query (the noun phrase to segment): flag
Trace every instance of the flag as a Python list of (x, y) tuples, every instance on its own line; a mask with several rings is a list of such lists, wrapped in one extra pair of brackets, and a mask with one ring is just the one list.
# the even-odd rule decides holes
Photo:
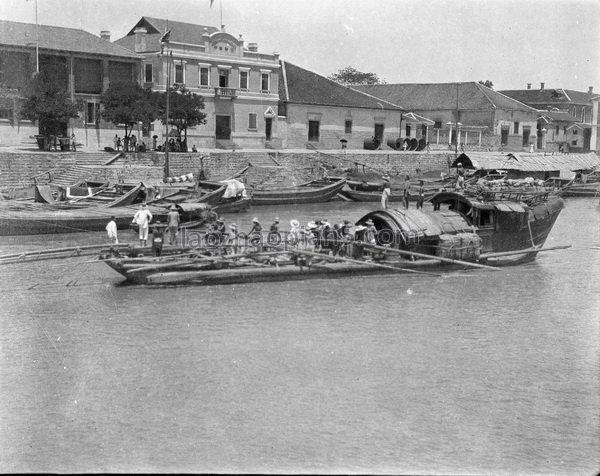
[(171, 29), (170, 29), (164, 33), (161, 37), (160, 39), (160, 43), (168, 43), (170, 39)]
[(211, 8), (214, 2), (214, 0), (210, 0), (210, 6)]

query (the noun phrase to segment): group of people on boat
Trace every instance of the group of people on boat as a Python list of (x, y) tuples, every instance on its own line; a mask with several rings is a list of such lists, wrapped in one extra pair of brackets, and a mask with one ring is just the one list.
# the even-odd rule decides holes
[(227, 232), (223, 220), (219, 216), (207, 234), (207, 242), (211, 244), (222, 244), (234, 248), (236, 253), (248, 247), (255, 247), (262, 250), (286, 248), (295, 248), (338, 256), (345, 256), (362, 257), (363, 251), (360, 244), (368, 243), (373, 245), (377, 243), (377, 230), (372, 220), (368, 220), (364, 225), (353, 226), (348, 219), (332, 225), (326, 218), (307, 221), (306, 225), (301, 225), (299, 221), (295, 219), (290, 220), (290, 230), (282, 230), (279, 217), (275, 217), (271, 225), (264, 229), (257, 216), (252, 219), (252, 226), (248, 233), (240, 232), (237, 223), (231, 223)]
[[(391, 190), (390, 176), (386, 174), (382, 177), (383, 181), (381, 200), (381, 205), (382, 209), (388, 209), (389, 197), (392, 195)], [(406, 174), (402, 189), (402, 202), (405, 209), (409, 209), (411, 183), (410, 182), (410, 176)], [(420, 178), (417, 190), (417, 196), (416, 209), (422, 209), (425, 197), (424, 181)]]

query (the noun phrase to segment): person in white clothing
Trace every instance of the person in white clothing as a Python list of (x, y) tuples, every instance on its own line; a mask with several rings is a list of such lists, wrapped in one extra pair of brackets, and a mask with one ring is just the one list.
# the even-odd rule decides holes
[(152, 214), (147, 208), (146, 202), (141, 205), (141, 209), (137, 211), (133, 219), (133, 223), (137, 224), (139, 228), (139, 234), (140, 246), (146, 246), (148, 237), (149, 228), (149, 224), (152, 219)]
[(111, 220), (108, 223), (105, 229), (106, 229), (109, 238), (113, 244), (119, 244), (118, 240), (117, 231), (116, 219), (115, 216), (111, 216)]

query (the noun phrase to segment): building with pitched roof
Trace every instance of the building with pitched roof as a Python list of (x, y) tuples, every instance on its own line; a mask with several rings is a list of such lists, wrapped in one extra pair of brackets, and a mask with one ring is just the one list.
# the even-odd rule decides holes
[(112, 142), (115, 127), (100, 120), (100, 94), (107, 88), (110, 81), (126, 79), (135, 81), (139, 76), (139, 55), (129, 49), (110, 42), (108, 32), (103, 32), (100, 37), (79, 29), (5, 21), (0, 21), (0, 112), (0, 145), (17, 145), (38, 133), (40, 125), (24, 119), (19, 115), (24, 96), (24, 91), (34, 73), (57, 65), (64, 73), (64, 82), (72, 100), (80, 102), (83, 108), (79, 117), (64, 124), (62, 133), (66, 138), (75, 133), (77, 140), (87, 148), (95, 150)]
[[(541, 82), (539, 89), (531, 89), (531, 82), (527, 84), (527, 89), (519, 90), (506, 90), (500, 92), (508, 96), (536, 108), (542, 113), (538, 122), (538, 130), (548, 136), (546, 142), (551, 150), (558, 149), (577, 152), (595, 150), (599, 150), (596, 142), (592, 145), (592, 133), (597, 136), (598, 122), (593, 120), (593, 86), (586, 92), (558, 88), (554, 89), (545, 88), (545, 83)], [(553, 113), (564, 114), (555, 120), (547, 121)], [(566, 117), (568, 116), (568, 125), (559, 119)], [(560, 130), (562, 134), (555, 132)]]
[(389, 84), (353, 86), (358, 90), (393, 103), (433, 120), (434, 124), (427, 141), (433, 146), (454, 148), (458, 142), (470, 148), (495, 149), (500, 147), (512, 150), (528, 150), (537, 145), (537, 123), (538, 111), (534, 108), (518, 101), (476, 82), (465, 82), (461, 83)]
[[(206, 26), (147, 17), (142, 17), (126, 36), (116, 41), (117, 45), (128, 48), (142, 56), (142, 84), (156, 91), (166, 91), (168, 85), (180, 85), (203, 97), (207, 123), (187, 130), (187, 141), (189, 146), (195, 145), (201, 148), (246, 148), (269, 147), (276, 138), (277, 107), (279, 99), (279, 55), (275, 53), (266, 54), (258, 52), (257, 43), (246, 43), (240, 34), (237, 38), (223, 29)], [(143, 129), (146, 136), (156, 135), (162, 143), (167, 135), (166, 128), (158, 121)]]
[(280, 147), (285, 148), (311, 148), (334, 149), (344, 146), (353, 149), (362, 149), (366, 145), (370, 148), (373, 138), (379, 144), (395, 143), (399, 136), (402, 124), (410, 123), (416, 133), (417, 125), (432, 125), (433, 121), (414, 114), (409, 116), (406, 110), (390, 102), (352, 88), (341, 85), (327, 78), (286, 61), (281, 61), (279, 92), (279, 123)]

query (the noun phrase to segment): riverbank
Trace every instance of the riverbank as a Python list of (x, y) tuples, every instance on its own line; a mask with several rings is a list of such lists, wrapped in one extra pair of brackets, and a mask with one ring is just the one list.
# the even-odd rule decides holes
[[(267, 183), (276, 186), (293, 185), (310, 177), (320, 176), (326, 173), (330, 176), (342, 174), (373, 176), (388, 174), (393, 177), (413, 176), (417, 173), (438, 175), (442, 171), (447, 171), (449, 163), (454, 159), (454, 153), (445, 151), (419, 152), (402, 152), (391, 150), (372, 151), (368, 150), (327, 151), (313, 150), (222, 150), (209, 149), (196, 152), (169, 153), (169, 175), (175, 177), (191, 173), (195, 175), (201, 172), (209, 180), (220, 180), (237, 175), (244, 171), (248, 186)], [(165, 174), (165, 154), (160, 152), (129, 153), (101, 152), (48, 152), (28, 149), (4, 148), (0, 150), (0, 189), (5, 191), (34, 186), (35, 181), (39, 183), (70, 184), (82, 180), (105, 181), (145, 181), (151, 183), (162, 182)]]

